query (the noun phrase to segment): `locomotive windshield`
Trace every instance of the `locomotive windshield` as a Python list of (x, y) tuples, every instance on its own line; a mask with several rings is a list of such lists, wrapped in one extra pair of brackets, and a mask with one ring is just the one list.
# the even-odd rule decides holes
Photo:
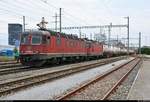
[(33, 32), (25, 32), (22, 34), (21, 35), (21, 44), (26, 44), (24, 45), (28, 44), (35, 45), (45, 44), (49, 44), (50, 42), (50, 35), (46, 34), (47, 33), (43, 34), (44, 33), (39, 31), (35, 31)]
[(29, 34), (22, 34), (21, 37), (21, 44), (29, 44), (29, 38), (28, 40)]
[(33, 33), (32, 38), (32, 44), (41, 44), (41, 42), (42, 36), (40, 35), (34, 35)]
[(21, 44), (30, 44), (37, 45), (41, 44), (42, 40), (42, 35), (38, 34), (28, 33), (30, 32), (24, 32), (21, 36)]

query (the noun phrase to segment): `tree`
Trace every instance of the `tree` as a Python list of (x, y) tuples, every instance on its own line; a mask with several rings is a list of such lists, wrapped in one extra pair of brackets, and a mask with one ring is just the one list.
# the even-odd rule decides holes
[(143, 47), (142, 49), (141, 47), (141, 53), (144, 54), (150, 55), (150, 48)]

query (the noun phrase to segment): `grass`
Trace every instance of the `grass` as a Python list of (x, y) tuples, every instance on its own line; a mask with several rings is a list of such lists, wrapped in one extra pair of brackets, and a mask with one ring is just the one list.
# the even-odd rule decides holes
[(5, 62), (10, 61), (14, 61), (14, 57), (2, 56), (0, 56), (0, 62)]

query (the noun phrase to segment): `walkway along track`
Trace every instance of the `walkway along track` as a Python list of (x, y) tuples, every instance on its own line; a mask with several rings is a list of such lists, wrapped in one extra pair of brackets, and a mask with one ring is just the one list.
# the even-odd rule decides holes
[(97, 67), (103, 65), (113, 62), (120, 60), (126, 57), (119, 57), (117, 58), (112, 58), (103, 60), (93, 64), (83, 65), (78, 67), (74, 67), (70, 68), (62, 69), (55, 71), (43, 73), (38, 75), (30, 76), (26, 76), (19, 79), (7, 82), (1, 83), (0, 84), (0, 96), (8, 94), (12, 92), (15, 92), (21, 89), (23, 89), (33, 85), (41, 84), (45, 82), (53, 80), (59, 78), (72, 74), (86, 70)]
[[(140, 59), (138, 58), (136, 58), (132, 60), (112, 70), (107, 72), (102, 75), (98, 76), (92, 80), (88, 82), (73, 90), (59, 97), (59, 96), (55, 99), (60, 100), (65, 100), (74, 99), (72, 100), (78, 99), (79, 96), (80, 97), (82, 97), (81, 100), (79, 97), (79, 101), (80, 99), (81, 101), (83, 97), (84, 100), (85, 96), (82, 96), (82, 94), (77, 94), (83, 92), (85, 94), (84, 92), (88, 93), (88, 91), (87, 91), (90, 86), (91, 84), (91, 86), (99, 81), (99, 82), (110, 75), (114, 73), (118, 70), (122, 69), (123, 68), (130, 68), (129, 72), (128, 70), (127, 73), (122, 76), (124, 77), (121, 77), (119, 81), (115, 82), (117, 83), (111, 87), (111, 89), (106, 88), (108, 89), (104, 91), (103, 87), (100, 87), (102, 91), (101, 92), (97, 91), (100, 93), (104, 93), (103, 94), (101, 97), (100, 95), (98, 99), (95, 100), (102, 100), (107, 99), (107, 96), (108, 98), (110, 94), (114, 91), (117, 86), (121, 84), (121, 83), (128, 75), (138, 64), (140, 61)], [(103, 84), (106, 86), (107, 86), (107, 84)], [(89, 94), (87, 95), (91, 97)], [(90, 98), (94, 100), (96, 99)], [(95, 87), (94, 90), (96, 89), (97, 90)], [(76, 98), (73, 97), (77, 96), (76, 97)]]

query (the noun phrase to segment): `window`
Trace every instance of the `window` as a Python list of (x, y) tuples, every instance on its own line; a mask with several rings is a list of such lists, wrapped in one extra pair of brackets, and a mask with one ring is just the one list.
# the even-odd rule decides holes
[(82, 48), (86, 48), (86, 46), (84, 42), (81, 43)]
[(48, 35), (43, 35), (42, 38), (42, 44), (50, 44), (50, 39), (52, 38)]
[(41, 36), (35, 35), (33, 35), (32, 38), (32, 44), (41, 44)]
[(65, 43), (66, 47), (69, 47), (68, 41), (69, 43), (68, 36), (66, 36)]
[(21, 44), (29, 44), (29, 38), (27, 37), (30, 37), (26, 34), (22, 34), (21, 37)]
[(69, 45), (70, 47), (74, 47), (74, 43), (71, 39), (69, 42)]
[(90, 43), (86, 43), (86, 48), (91, 48), (91, 44)]
[(47, 40), (46, 38), (47, 44), (50, 44), (51, 37), (49, 36), (47, 36)]
[(47, 44), (47, 36), (45, 35), (43, 36), (42, 37), (42, 44)]
[(61, 38), (59, 34), (57, 34), (56, 39), (57, 46), (58, 45), (62, 44), (61, 43)]
[(42, 44), (49, 44), (50, 42), (50, 36), (43, 35), (42, 38)]

